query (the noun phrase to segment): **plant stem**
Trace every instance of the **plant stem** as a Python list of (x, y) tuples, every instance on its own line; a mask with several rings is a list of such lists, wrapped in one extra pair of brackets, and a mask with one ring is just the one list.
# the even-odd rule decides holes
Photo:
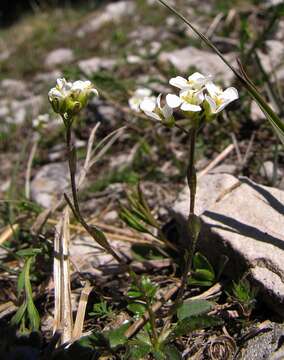
[[(195, 198), (196, 192), (196, 173), (194, 164), (195, 152), (196, 135), (197, 129), (197, 125), (196, 120), (191, 129), (189, 137), (189, 161), (187, 171), (187, 179), (190, 192), (190, 199), (188, 221), (188, 227), (191, 228), (191, 222), (194, 221)], [(191, 268), (192, 260), (195, 248), (196, 242), (196, 238), (195, 234), (190, 233), (191, 241), (190, 248), (186, 249), (185, 258), (185, 264), (184, 269), (181, 280), (181, 286), (177, 295), (176, 303), (178, 305), (184, 293), (185, 288), (187, 283), (188, 274)]]

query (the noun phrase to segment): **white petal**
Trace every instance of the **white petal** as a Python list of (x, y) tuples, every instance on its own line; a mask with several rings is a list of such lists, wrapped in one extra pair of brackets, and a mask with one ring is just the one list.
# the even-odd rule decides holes
[(138, 88), (135, 92), (135, 96), (143, 98), (145, 97), (149, 97), (152, 93), (153, 92), (149, 89), (147, 88)]
[(133, 97), (129, 99), (128, 103), (130, 108), (135, 111), (137, 112), (141, 111), (140, 110), (139, 106), (141, 101), (140, 102), (137, 98)]
[(217, 109), (216, 113), (219, 113), (220, 112), (228, 105), (233, 101), (235, 100), (226, 100), (225, 102), (220, 105)]
[(205, 99), (208, 103), (210, 107), (210, 109), (212, 113), (216, 113), (216, 111), (217, 107), (215, 102), (210, 96), (206, 95), (205, 94)]
[(144, 111), (144, 112), (147, 116), (159, 121), (161, 121), (161, 119), (156, 113), (152, 112)]
[(161, 100), (162, 94), (159, 94), (158, 98), (157, 96), (157, 105), (159, 109), (162, 109), (161, 104)]
[(194, 73), (188, 77), (188, 80), (192, 80), (195, 81), (199, 79), (204, 79), (205, 77), (204, 75), (198, 72), (196, 72)]
[(227, 99), (233, 101), (237, 99), (238, 99), (239, 96), (238, 93), (237, 89), (233, 88), (235, 87), (231, 87), (227, 89), (223, 92), (222, 97), (227, 100)]
[(145, 111), (152, 112), (155, 110), (156, 106), (156, 99), (154, 98), (147, 98), (143, 100), (140, 104), (140, 109), (145, 112)]
[(51, 99), (56, 98), (62, 98), (64, 97), (62, 93), (63, 92), (61, 92), (57, 89), (56, 88), (52, 88), (49, 92), (48, 95), (49, 99), (53, 100)]
[(182, 100), (177, 96), (173, 94), (168, 94), (166, 97), (166, 102), (169, 107), (174, 108), (179, 107), (182, 102)]
[(180, 89), (182, 89), (188, 87), (189, 85), (186, 79), (180, 76), (176, 76), (178, 77), (171, 78), (169, 82), (171, 85), (176, 87)]
[(201, 92), (196, 93), (195, 97), (197, 102), (197, 104), (201, 104), (204, 100), (204, 96), (203, 91), (199, 91)]
[(212, 82), (211, 81), (206, 84), (205, 85), (206, 88), (209, 93), (210, 96), (213, 97), (218, 95), (223, 92), (222, 91), (221, 88), (217, 86)]
[(200, 106), (199, 105), (195, 105), (188, 103), (183, 103), (181, 106), (181, 110), (186, 111), (198, 112), (202, 110)]

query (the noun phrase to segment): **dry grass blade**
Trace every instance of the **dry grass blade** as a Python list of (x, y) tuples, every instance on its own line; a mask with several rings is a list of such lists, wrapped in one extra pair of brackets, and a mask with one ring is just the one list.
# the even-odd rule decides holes
[(10, 238), (17, 230), (19, 226), (18, 224), (14, 224), (14, 225), (11, 226), (11, 225), (5, 227), (3, 231), (0, 235), (0, 245), (2, 244)]
[(61, 333), (61, 343), (69, 342), (72, 338), (73, 321), (72, 316), (71, 291), (70, 282), (69, 246), (70, 239), (69, 222), (69, 212), (67, 206), (64, 210), (62, 215), (56, 228), (56, 232), (54, 242), (54, 275), (55, 297), (54, 326), (53, 330), (54, 334), (58, 329)]
[(82, 335), (84, 321), (86, 309), (87, 304), (89, 295), (93, 288), (94, 287), (90, 286), (89, 282), (87, 281), (81, 293), (80, 299), (77, 312), (76, 317), (75, 323), (72, 336), (72, 340), (74, 341), (80, 338)]

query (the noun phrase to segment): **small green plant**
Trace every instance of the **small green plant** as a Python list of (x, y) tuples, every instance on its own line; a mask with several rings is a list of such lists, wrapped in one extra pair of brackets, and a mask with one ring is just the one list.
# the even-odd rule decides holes
[(18, 300), (22, 299), (22, 303), (18, 309), (16, 313), (11, 320), (11, 325), (19, 325), (20, 332), (24, 333), (34, 331), (38, 331), (40, 326), (40, 319), (39, 314), (34, 304), (30, 277), (30, 273), (31, 267), (35, 259), (35, 256), (42, 251), (39, 249), (27, 249), (18, 251), (16, 255), (24, 258), (24, 266), (22, 271), (19, 276), (18, 281)]
[(107, 303), (103, 298), (100, 302), (94, 304), (93, 307), (92, 311), (88, 314), (91, 316), (96, 317), (101, 319), (114, 317), (112, 316), (114, 315), (113, 311), (113, 307)]
[(191, 275), (188, 280), (188, 285), (199, 286), (209, 287), (212, 286), (216, 281), (216, 275), (214, 270), (212, 266), (205, 256), (204, 256), (200, 253), (198, 252), (194, 255), (193, 260), (193, 271)]
[(236, 302), (240, 309), (243, 316), (245, 317), (249, 317), (255, 306), (256, 302), (256, 298), (258, 291), (257, 287), (253, 287), (247, 279), (241, 279), (241, 280), (237, 282), (233, 282), (232, 287), (231, 294), (230, 296), (234, 302)]

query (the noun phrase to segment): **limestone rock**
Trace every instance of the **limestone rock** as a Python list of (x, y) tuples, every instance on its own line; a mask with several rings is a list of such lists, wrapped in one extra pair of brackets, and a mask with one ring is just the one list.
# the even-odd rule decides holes
[(112, 59), (104, 58), (94, 57), (92, 58), (80, 61), (78, 64), (79, 69), (82, 71), (85, 75), (90, 76), (94, 73), (100, 70), (111, 70), (116, 64), (116, 60)]
[(267, 53), (264, 53), (258, 50), (258, 54), (260, 58), (262, 65), (267, 73), (270, 74), (272, 73), (270, 72), (274, 72), (275, 76), (270, 76), (272, 82), (275, 78), (278, 80), (283, 80), (284, 78), (284, 46), (283, 41), (274, 40), (270, 40), (266, 42), (267, 48)]
[(27, 90), (27, 86), (26, 83), (20, 80), (12, 79), (5, 79), (0, 82), (0, 92), (4, 95), (9, 97), (10, 96), (16, 97), (18, 98), (22, 98), (26, 97)]
[(54, 51), (50, 52), (46, 58), (45, 63), (45, 67), (51, 69), (61, 65), (67, 64), (73, 61), (74, 59), (74, 55), (72, 50), (67, 48), (59, 48), (61, 49), (52, 50)]
[(124, 0), (108, 4), (101, 13), (95, 12), (93, 16), (89, 17), (89, 20), (77, 31), (77, 36), (82, 37), (86, 34), (98, 31), (102, 26), (110, 22), (118, 23), (123, 17), (133, 15), (135, 8), (135, 2), (128, 0)]
[[(72, 261), (81, 272), (86, 272), (90, 273), (94, 275), (98, 275), (102, 271), (107, 271), (118, 266), (117, 262), (112, 256), (108, 254), (89, 236), (80, 236), (76, 236), (76, 238), (72, 239), (70, 247), (70, 253)], [(131, 254), (131, 244), (121, 241), (117, 241), (109, 240), (111, 246), (118, 254), (122, 254), (122, 257), (126, 259), (125, 256), (130, 258)]]
[(34, 178), (31, 183), (31, 195), (32, 199), (43, 207), (48, 208), (55, 204), (60, 197), (69, 185), (69, 175), (67, 163), (63, 162), (61, 163), (56, 163), (48, 164), (42, 167), (36, 174)]
[[(197, 247), (217, 266), (220, 255), (225, 254), (230, 258), (225, 270), (226, 275), (236, 278), (248, 270), (252, 281), (259, 287), (262, 298), (273, 310), (284, 316), (284, 237), (283, 233), (284, 223), (284, 192), (278, 189), (259, 185), (245, 178), (238, 179), (232, 175), (216, 174), (208, 174), (200, 179), (197, 190), (196, 213), (201, 215), (203, 223), (202, 233)], [(185, 235), (184, 225), (188, 214), (188, 193), (186, 189), (179, 198), (174, 207), (174, 216), (181, 227), (181, 235)]]
[[(203, 50), (198, 49), (189, 46), (185, 48), (173, 51), (167, 52), (162, 52), (159, 56), (159, 61), (165, 64), (169, 63), (175, 67), (178, 71), (182, 73), (186, 73), (191, 66), (205, 75), (211, 74), (218, 80), (224, 81), (225, 85), (230, 84), (234, 76), (230, 69), (228, 68), (216, 54)], [(234, 53), (230, 53), (225, 56), (230, 63), (233, 63), (236, 55)]]
[[(272, 161), (265, 161), (262, 165), (260, 169), (260, 175), (267, 179), (268, 181), (273, 182), (274, 178), (274, 165)], [(283, 175), (283, 173), (279, 167), (276, 168), (275, 180), (279, 180)]]

